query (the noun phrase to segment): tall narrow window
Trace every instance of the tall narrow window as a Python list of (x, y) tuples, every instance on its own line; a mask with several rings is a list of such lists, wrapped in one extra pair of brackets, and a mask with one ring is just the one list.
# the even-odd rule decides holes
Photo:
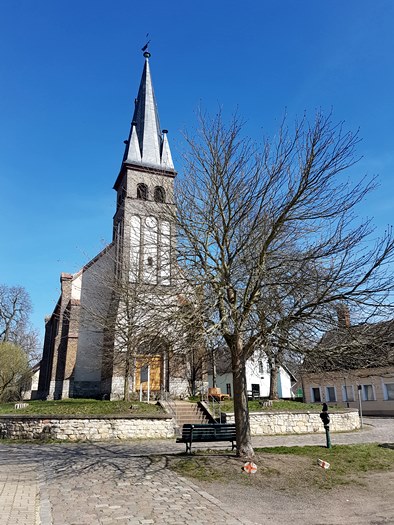
[(335, 389), (333, 386), (330, 386), (326, 387), (326, 398), (328, 402), (336, 402), (336, 394)]
[(363, 400), (366, 401), (372, 401), (375, 399), (374, 396), (374, 390), (372, 385), (370, 384), (365, 384), (367, 385), (362, 385), (363, 389)]
[(387, 383), (383, 386), (385, 386), (385, 400), (394, 400), (394, 383)]
[(343, 396), (343, 401), (349, 402), (353, 402), (354, 400), (354, 393), (353, 386), (344, 385), (342, 388)]
[(164, 188), (160, 186), (156, 186), (154, 190), (154, 198), (155, 202), (162, 203), (166, 202), (165, 201), (165, 192)]
[(148, 188), (146, 184), (142, 183), (141, 183), (137, 185), (137, 199), (144, 200), (148, 200)]
[(321, 402), (321, 397), (320, 388), (318, 387), (315, 387), (311, 388), (311, 394), (312, 402)]

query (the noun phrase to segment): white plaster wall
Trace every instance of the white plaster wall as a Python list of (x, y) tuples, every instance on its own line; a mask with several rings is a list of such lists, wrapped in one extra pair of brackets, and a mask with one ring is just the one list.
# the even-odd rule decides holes
[(71, 299), (76, 300), (80, 300), (81, 298), (82, 278), (82, 272), (81, 274), (77, 274), (76, 277), (74, 277), (72, 281), (71, 292)]
[(292, 397), (291, 388), (291, 379), (289, 373), (281, 367), (280, 366), (279, 372), (280, 376), (281, 390), (281, 397), (284, 398), (290, 398)]
[[(248, 361), (246, 365), (246, 370), (247, 390), (252, 391), (252, 384), (259, 384), (260, 388), (260, 397), (268, 397), (270, 388), (270, 375), (268, 361), (267, 357), (263, 353), (256, 351), (252, 357)], [(284, 398), (291, 398), (291, 378), (287, 371), (280, 367), (281, 397)], [(216, 379), (217, 387), (221, 388), (222, 393), (226, 393), (226, 384), (231, 383), (231, 391), (233, 396), (233, 384), (232, 373), (226, 373), (224, 374), (218, 374)], [(210, 388), (212, 385), (212, 374), (208, 374), (208, 381)], [(260, 367), (260, 362), (262, 363), (262, 367)]]
[(81, 298), (81, 317), (74, 377), (74, 381), (100, 381), (101, 377), (102, 354), (103, 340), (103, 331), (105, 327), (105, 319), (108, 311), (113, 290), (112, 280), (114, 273), (114, 248), (112, 247), (109, 251), (100, 256), (93, 264), (83, 271), (82, 277)]

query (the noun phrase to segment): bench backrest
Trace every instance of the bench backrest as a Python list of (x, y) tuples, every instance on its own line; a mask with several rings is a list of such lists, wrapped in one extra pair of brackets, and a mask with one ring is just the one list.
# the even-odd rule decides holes
[(188, 424), (182, 426), (182, 439), (190, 441), (210, 441), (221, 440), (225, 441), (227, 440), (231, 441), (236, 439), (235, 424)]
[(208, 389), (208, 395), (220, 395), (221, 393), (221, 389), (217, 387), (211, 387), (209, 388)]

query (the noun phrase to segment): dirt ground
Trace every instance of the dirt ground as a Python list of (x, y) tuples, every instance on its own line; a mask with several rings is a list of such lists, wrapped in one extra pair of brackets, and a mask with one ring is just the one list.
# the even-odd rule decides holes
[(259, 466), (256, 474), (247, 475), (241, 470), (242, 464), (239, 460), (226, 457), (217, 458), (214, 470), (222, 472), (215, 481), (206, 481), (193, 478), (193, 482), (202, 489), (214, 496), (228, 507), (234, 515), (259, 525), (270, 524), (280, 525), (285, 524), (332, 525), (347, 524), (351, 525), (366, 524), (374, 525), (387, 524), (394, 524), (394, 472), (363, 473), (351, 479), (345, 477), (340, 479), (331, 472), (311, 463), (310, 458), (295, 456), (275, 457), (271, 455), (259, 454), (254, 461)]

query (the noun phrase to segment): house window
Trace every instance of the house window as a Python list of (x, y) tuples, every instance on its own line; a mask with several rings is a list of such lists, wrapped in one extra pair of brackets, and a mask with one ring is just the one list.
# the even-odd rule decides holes
[(365, 385), (362, 385), (363, 399), (365, 401), (372, 401), (374, 400), (374, 396), (373, 385), (369, 384)]
[(147, 260), (148, 267), (149, 266), (153, 266), (153, 259), (152, 257), (148, 257)]
[(349, 402), (353, 402), (354, 400), (354, 393), (353, 386), (342, 385), (342, 393), (343, 401)]
[(321, 402), (321, 396), (320, 387), (313, 387), (315, 388), (311, 388), (311, 394), (312, 402)]
[(385, 391), (385, 399), (388, 400), (394, 400), (394, 383), (386, 383), (385, 385), (384, 383)]
[(148, 188), (146, 184), (141, 183), (137, 185), (137, 199), (143, 200), (147, 200), (148, 198)]
[(230, 383), (226, 383), (226, 392), (230, 397), (232, 396), (231, 391), (231, 385)]
[(259, 374), (262, 375), (264, 374), (264, 361), (259, 361)]
[(154, 190), (154, 198), (155, 202), (162, 203), (166, 202), (165, 201), (165, 191), (163, 187), (159, 186), (156, 186)]
[(335, 389), (333, 386), (330, 386), (326, 387), (326, 398), (328, 402), (336, 402), (336, 394)]

